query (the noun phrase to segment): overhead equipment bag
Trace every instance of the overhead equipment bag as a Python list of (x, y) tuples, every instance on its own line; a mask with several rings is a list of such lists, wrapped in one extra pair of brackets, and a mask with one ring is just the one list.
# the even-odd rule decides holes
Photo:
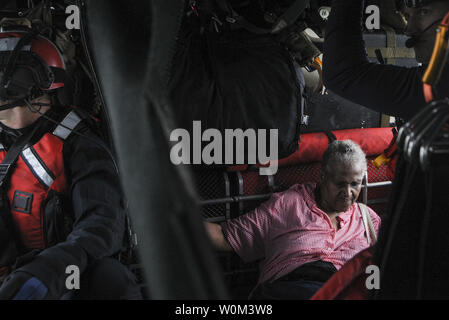
[[(225, 129), (278, 129), (278, 149), (279, 157), (286, 157), (297, 150), (301, 123), (306, 121), (304, 113), (305, 107), (304, 78), (292, 52), (285, 43), (285, 34), (272, 33), (265, 19), (259, 22), (250, 18), (258, 13), (257, 8), (251, 6), (243, 7), (242, 11), (251, 12), (248, 8), (253, 8), (253, 14), (246, 20), (238, 18), (236, 11), (226, 12), (215, 1), (190, 1), (180, 29), (176, 51), (170, 71), (169, 89), (179, 126), (191, 131), (193, 120), (201, 121), (202, 130), (213, 128), (218, 129), (223, 135)], [(297, 24), (290, 28), (301, 29)], [(289, 28), (280, 32), (291, 32)]]

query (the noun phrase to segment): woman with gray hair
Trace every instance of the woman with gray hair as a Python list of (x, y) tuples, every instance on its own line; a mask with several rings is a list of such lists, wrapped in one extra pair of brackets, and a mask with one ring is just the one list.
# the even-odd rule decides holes
[(252, 294), (253, 299), (308, 299), (339, 269), (356, 254), (372, 245), (366, 223), (367, 219), (372, 221), (373, 229), (377, 233), (381, 220), (374, 211), (368, 208), (364, 220), (360, 207), (356, 203), (367, 168), (365, 155), (359, 146), (350, 140), (332, 142), (324, 154), (320, 185), (311, 183), (294, 185), (287, 191), (275, 194), (266, 202), (254, 210), (240, 217), (227, 221), (221, 225), (205, 222), (207, 231), (213, 243), (218, 249), (236, 252), (246, 262), (260, 260), (260, 273), (258, 284)]
[(322, 163), (323, 168), (326, 169), (329, 163), (333, 161), (337, 161), (351, 165), (352, 164), (360, 164), (366, 173), (367, 168), (366, 161), (366, 155), (360, 147), (360, 146), (351, 140), (345, 140), (341, 141), (337, 140), (331, 143), (328, 147), (326, 151), (323, 156)]
[(323, 156), (322, 163), (320, 187), (316, 191), (317, 202), (318, 206), (330, 216), (333, 223), (336, 223), (335, 218), (339, 212), (345, 212), (357, 199), (359, 195), (364, 176), (367, 170), (366, 156), (360, 146), (350, 140), (338, 141), (338, 140), (331, 143)]

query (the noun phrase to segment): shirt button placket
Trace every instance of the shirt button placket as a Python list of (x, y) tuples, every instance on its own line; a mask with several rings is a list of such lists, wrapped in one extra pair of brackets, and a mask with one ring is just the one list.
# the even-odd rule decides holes
[(336, 231), (334, 228), (331, 233), (331, 238), (328, 242), (327, 245), (327, 249), (328, 251), (332, 251), (333, 249), (334, 243), (335, 241)]
[(335, 235), (333, 232), (332, 235), (331, 239), (327, 244), (327, 250), (330, 251), (332, 250), (334, 237)]

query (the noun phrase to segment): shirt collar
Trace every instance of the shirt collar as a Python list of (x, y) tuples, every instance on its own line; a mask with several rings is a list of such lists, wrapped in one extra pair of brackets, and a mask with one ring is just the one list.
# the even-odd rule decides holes
[(350, 219), (353, 214), (356, 203), (354, 203), (347, 211), (340, 214), (339, 214), (337, 218), (341, 221), (346, 222)]
[(317, 185), (316, 183), (309, 183), (301, 185), (302, 189), (302, 194), (307, 205), (311, 210), (318, 207), (316, 203), (315, 194), (315, 192)]

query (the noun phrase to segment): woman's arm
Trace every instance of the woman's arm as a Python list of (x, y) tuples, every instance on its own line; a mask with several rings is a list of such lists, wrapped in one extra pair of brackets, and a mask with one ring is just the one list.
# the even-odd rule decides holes
[(213, 223), (207, 222), (205, 220), (204, 224), (206, 229), (206, 231), (213, 244), (216, 249), (224, 251), (233, 251), (233, 249), (228, 242), (224, 236), (221, 225)]

